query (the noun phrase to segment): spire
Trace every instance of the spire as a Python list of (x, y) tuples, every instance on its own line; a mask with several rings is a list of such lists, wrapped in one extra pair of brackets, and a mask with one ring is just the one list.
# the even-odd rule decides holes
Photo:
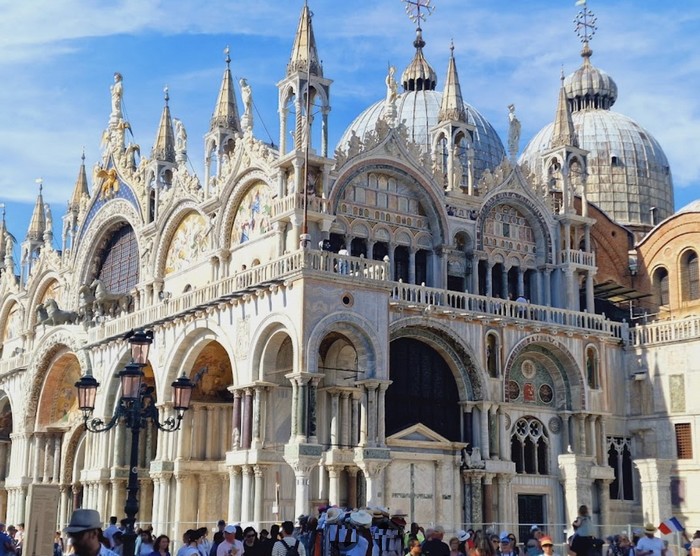
[(42, 192), (43, 188), (43, 181), (40, 177), (37, 181), (39, 185), (39, 191), (26, 237), (26, 241), (43, 241), (43, 235), (46, 229), (46, 219), (45, 210)]
[(323, 77), (323, 69), (319, 59), (313, 31), (312, 20), (313, 13), (309, 9), (306, 0), (302, 11), (292, 50), (291, 57), (287, 67), (287, 77), (297, 72), (308, 72), (312, 75), (319, 77)]
[(454, 54), (454, 44), (452, 43), (450, 47), (451, 51), (445, 85), (438, 117), (438, 122), (449, 121), (458, 121), (467, 122), (467, 116), (464, 109), (464, 104), (455, 61)]
[(226, 58), (226, 68), (223, 75), (222, 82), (210, 126), (210, 131), (214, 131), (218, 128), (229, 129), (236, 131), (241, 131), (234, 88), (230, 68), (230, 51), (227, 45), (225, 50)]
[(77, 212), (80, 207), (81, 201), (83, 197), (89, 197), (89, 191), (85, 167), (85, 153), (84, 149), (81, 158), (81, 164), (69, 205), (69, 210)]
[(164, 95), (165, 105), (161, 117), (155, 142), (151, 154), (151, 158), (159, 160), (174, 163), (175, 161), (174, 135), (172, 121), (169, 106), (169, 94), (167, 85), (164, 89)]
[(578, 147), (578, 142), (568, 101), (564, 83), (564, 76), (562, 70), (561, 83), (551, 142), (551, 148), (566, 146), (573, 146)]
[(4, 268), (4, 260), (6, 253), (6, 236), (8, 233), (6, 222), (6, 210), (3, 202), (0, 206), (2, 210), (2, 219), (0, 222), (0, 268)]

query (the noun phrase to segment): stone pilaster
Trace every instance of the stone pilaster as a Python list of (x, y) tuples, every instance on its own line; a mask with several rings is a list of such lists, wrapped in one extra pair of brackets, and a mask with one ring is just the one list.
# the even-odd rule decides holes
[(674, 460), (647, 458), (632, 461), (639, 471), (642, 490), (642, 510), (645, 522), (659, 523), (672, 515), (670, 480), (670, 473)]

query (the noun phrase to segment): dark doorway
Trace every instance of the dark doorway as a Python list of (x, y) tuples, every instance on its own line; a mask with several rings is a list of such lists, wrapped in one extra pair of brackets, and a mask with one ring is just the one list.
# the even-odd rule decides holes
[(530, 534), (530, 529), (532, 525), (539, 525), (541, 528), (545, 522), (544, 502), (545, 500), (545, 495), (532, 495), (520, 494), (518, 497), (518, 521), (519, 525), (518, 536), (519, 540), (527, 539)]
[(460, 412), (458, 388), (451, 370), (440, 354), (426, 343), (410, 338), (402, 338), (390, 342), (390, 378), (392, 382), (387, 391), (386, 398), (386, 428), (388, 436), (419, 422), (451, 441), (461, 441), (460, 426)]

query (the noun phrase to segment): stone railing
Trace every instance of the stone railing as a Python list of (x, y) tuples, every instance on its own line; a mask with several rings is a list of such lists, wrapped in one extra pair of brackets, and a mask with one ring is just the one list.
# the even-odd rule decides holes
[(374, 279), (385, 281), (389, 274), (389, 263), (317, 250), (305, 250), (288, 254), (267, 263), (259, 265), (180, 295), (115, 319), (106, 321), (88, 330), (88, 342), (93, 343), (125, 334), (129, 330), (161, 322), (186, 313), (191, 312), (225, 299), (245, 295), (249, 290), (286, 279), (295, 274), (305, 270), (344, 275), (350, 278)]
[(433, 288), (406, 284), (400, 282), (394, 284), (391, 301), (398, 303), (413, 304), (469, 312), (499, 318), (517, 319), (544, 323), (551, 325), (597, 332), (627, 341), (628, 335), (628, 324), (609, 320), (602, 315), (537, 305)]
[(682, 319), (661, 321), (636, 326), (630, 329), (630, 343), (635, 346), (647, 346), (655, 344), (662, 344), (694, 339), (700, 338), (700, 317), (695, 316)]
[(595, 267), (595, 254), (579, 250), (569, 250), (561, 250), (561, 260), (562, 264), (574, 264), (578, 266)]
[[(272, 218), (285, 213), (292, 212), (296, 210), (302, 210), (304, 205), (304, 197), (301, 193), (296, 193), (281, 198), (274, 201), (272, 207)], [(311, 212), (330, 214), (330, 207), (329, 200), (310, 195), (307, 198), (307, 210)]]

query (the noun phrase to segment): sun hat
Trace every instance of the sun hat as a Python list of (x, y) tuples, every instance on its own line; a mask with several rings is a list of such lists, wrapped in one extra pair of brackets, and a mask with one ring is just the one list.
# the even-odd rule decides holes
[(464, 542), (470, 539), (471, 534), (463, 530), (459, 530), (456, 534), (457, 537), (460, 542)]
[(644, 527), (644, 532), (647, 534), (654, 534), (657, 530), (657, 528), (651, 523), (646, 523)]
[(350, 523), (358, 527), (369, 527), (372, 523), (372, 514), (365, 510), (359, 510), (350, 513)]
[(337, 523), (344, 512), (340, 508), (336, 507), (329, 507), (325, 513), (326, 517), (326, 524), (332, 524)]
[(101, 529), (103, 524), (101, 520), (99, 512), (93, 509), (76, 509), (72, 515), (69, 524), (64, 530), (65, 533), (69, 534), (81, 532), (94, 529)]
[(553, 547), (553, 542), (550, 536), (543, 536), (540, 540), (540, 545), (543, 546), (548, 545), (552, 545)]

